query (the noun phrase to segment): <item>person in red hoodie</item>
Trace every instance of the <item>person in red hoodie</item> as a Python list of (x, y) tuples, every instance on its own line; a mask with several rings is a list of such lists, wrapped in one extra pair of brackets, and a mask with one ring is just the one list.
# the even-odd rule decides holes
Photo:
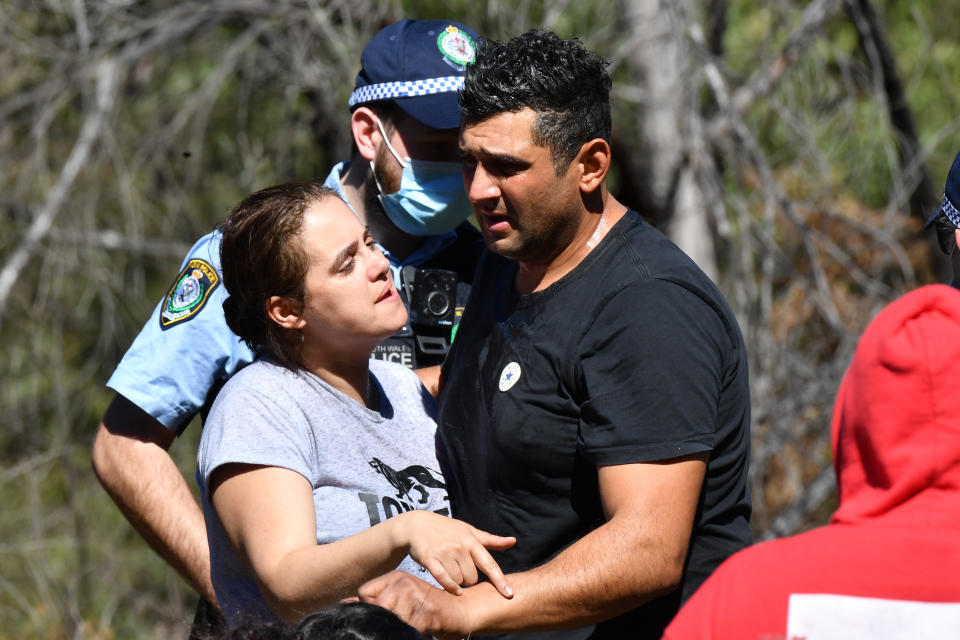
[(832, 440), (839, 504), (828, 525), (803, 534), (759, 544), (739, 552), (724, 562), (692, 597), (666, 630), (663, 639), (819, 640), (829, 638), (884, 640), (892, 638), (960, 638), (960, 383), (960, 291), (944, 285), (930, 285), (906, 294), (883, 310), (866, 328), (837, 394), (832, 425)]

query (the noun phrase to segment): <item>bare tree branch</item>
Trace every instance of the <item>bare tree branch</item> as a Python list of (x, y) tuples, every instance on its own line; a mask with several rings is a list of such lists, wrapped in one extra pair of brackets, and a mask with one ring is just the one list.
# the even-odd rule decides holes
[[(806, 7), (799, 22), (778, 55), (757, 72), (748, 82), (734, 91), (730, 97), (730, 108), (739, 113), (743, 113), (748, 107), (759, 99), (770, 95), (793, 66), (822, 33), (824, 24), (836, 14), (840, 6), (840, 0), (815, 0)], [(729, 123), (725, 117), (719, 116), (712, 121), (707, 129), (712, 139), (722, 138), (727, 132)], [(707, 51), (711, 50), (702, 32), (697, 41)]]
[(191, 248), (188, 243), (140, 237), (123, 234), (115, 230), (89, 231), (68, 231), (53, 229), (48, 234), (48, 240), (66, 245), (78, 245), (92, 249), (106, 249), (162, 258), (169, 260), (179, 260)]
[(825, 466), (805, 490), (800, 499), (795, 501), (777, 515), (770, 527), (769, 533), (763, 539), (769, 539), (793, 534), (800, 530), (802, 525), (807, 519), (810, 513), (820, 507), (836, 488), (833, 466)]
[(0, 272), (0, 320), (4, 316), (8, 297), (12, 288), (37, 245), (49, 231), (73, 183), (89, 156), (107, 116), (114, 104), (118, 72), (116, 61), (108, 58), (100, 62), (95, 75), (96, 83), (95, 102), (86, 119), (71, 153), (65, 163), (58, 179), (18, 247), (9, 258)]

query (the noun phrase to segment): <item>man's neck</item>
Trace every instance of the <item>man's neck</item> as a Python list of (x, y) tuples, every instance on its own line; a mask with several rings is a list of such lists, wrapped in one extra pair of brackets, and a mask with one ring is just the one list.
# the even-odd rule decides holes
[(402, 261), (421, 245), (425, 238), (407, 234), (395, 226), (389, 219), (378, 200), (376, 187), (373, 183), (369, 163), (358, 157), (351, 162), (349, 168), (341, 178), (341, 185), (350, 204), (363, 224), (367, 225), (374, 240), (386, 249), (395, 260)]
[(561, 252), (549, 260), (529, 262), (518, 260), (519, 267), (515, 280), (517, 292), (524, 295), (544, 290), (561, 279), (582, 262), (626, 212), (627, 208), (609, 195), (605, 200), (604, 206), (600, 211), (594, 212), (585, 211), (583, 219), (572, 239)]

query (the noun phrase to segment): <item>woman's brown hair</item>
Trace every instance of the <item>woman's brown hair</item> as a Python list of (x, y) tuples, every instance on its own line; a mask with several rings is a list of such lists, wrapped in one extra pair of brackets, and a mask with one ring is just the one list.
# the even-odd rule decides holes
[(304, 213), (309, 206), (326, 198), (337, 196), (333, 190), (318, 183), (302, 182), (277, 185), (248, 195), (231, 212), (229, 216), (218, 228), (221, 235), (220, 254), (224, 285), (229, 296), (222, 304), (228, 326), (254, 351), (269, 354), (290, 370), (298, 369), (302, 338), (301, 331), (280, 327), (267, 316), (267, 301), (273, 296), (287, 297), (303, 305), (305, 301), (305, 280), (309, 264), (301, 236)]

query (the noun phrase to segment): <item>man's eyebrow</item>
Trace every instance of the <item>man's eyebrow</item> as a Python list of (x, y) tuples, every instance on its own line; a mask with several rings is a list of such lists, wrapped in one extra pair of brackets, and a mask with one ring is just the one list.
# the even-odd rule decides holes
[(332, 273), (338, 272), (342, 267), (344, 263), (355, 255), (359, 248), (359, 242), (355, 240), (339, 250), (335, 256), (330, 269)]
[(489, 158), (501, 164), (515, 166), (526, 166), (530, 164), (530, 162), (524, 159), (511, 155), (503, 153), (493, 153), (488, 155)]
[(525, 167), (530, 165), (529, 161), (519, 157), (503, 152), (492, 152), (481, 149), (477, 150), (469, 151), (462, 147), (458, 147), (457, 153), (460, 159), (464, 159), (468, 157), (477, 157), (485, 161), (499, 164), (504, 166), (519, 167)]

